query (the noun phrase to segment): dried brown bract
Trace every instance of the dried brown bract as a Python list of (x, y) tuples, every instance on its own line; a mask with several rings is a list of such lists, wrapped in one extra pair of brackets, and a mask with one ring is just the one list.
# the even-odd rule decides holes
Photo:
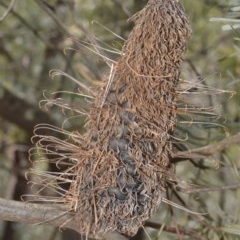
[(181, 4), (175, 0), (150, 0), (142, 10), (130, 19), (135, 22), (135, 26), (124, 44), (121, 57), (113, 67), (109, 78), (105, 80), (103, 89), (99, 89), (94, 101), (91, 105), (87, 118), (85, 134), (71, 133), (72, 139), (68, 141), (62, 141), (52, 137), (43, 136), (37, 144), (49, 154), (56, 156), (54, 160), (59, 165), (64, 164), (69, 165), (65, 171), (53, 177), (51, 183), (44, 180), (43, 183), (53, 186), (54, 179), (61, 183), (66, 182), (70, 183), (69, 191), (63, 193), (62, 201), (71, 205), (71, 211), (76, 213), (75, 217), (79, 224), (80, 231), (85, 235), (99, 237), (109, 231), (116, 231), (130, 236), (134, 235), (142, 224), (159, 205), (166, 189), (166, 177), (170, 169), (170, 160), (172, 153), (171, 135), (174, 129), (176, 114), (176, 87), (178, 83), (181, 63), (191, 31), (187, 17)]

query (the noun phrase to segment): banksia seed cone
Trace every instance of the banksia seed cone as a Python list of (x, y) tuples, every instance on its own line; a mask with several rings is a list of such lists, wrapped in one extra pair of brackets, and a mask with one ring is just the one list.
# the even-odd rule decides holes
[[(67, 170), (55, 178), (62, 182), (70, 182), (70, 189), (63, 196), (64, 201), (71, 204), (72, 211), (76, 212), (76, 219), (79, 223), (79, 228), (82, 233), (91, 236), (99, 237), (108, 231), (116, 231), (130, 236), (134, 235), (142, 224), (144, 220), (148, 219), (154, 209), (159, 206), (166, 187), (166, 177), (170, 167), (170, 160), (172, 152), (171, 135), (173, 133), (176, 115), (175, 91), (179, 78), (179, 70), (186, 48), (186, 44), (191, 32), (187, 17), (180, 3), (175, 0), (150, 0), (146, 6), (138, 13), (131, 18), (136, 24), (123, 47), (122, 55), (113, 68), (109, 79), (105, 79), (104, 88), (95, 96), (95, 101), (91, 104), (89, 113), (87, 117), (86, 130), (84, 135), (74, 134), (75, 143), (65, 142), (44, 136), (38, 144), (43, 147), (46, 142), (56, 150), (55, 154), (59, 154), (58, 164), (66, 163), (70, 165)], [(49, 152), (50, 147), (46, 147), (44, 151)]]

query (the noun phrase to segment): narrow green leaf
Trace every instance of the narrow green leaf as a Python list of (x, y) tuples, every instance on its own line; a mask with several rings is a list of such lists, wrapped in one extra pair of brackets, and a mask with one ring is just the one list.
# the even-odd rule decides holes
[(240, 225), (231, 225), (229, 226), (221, 227), (221, 230), (227, 233), (228, 233), (240, 236)]

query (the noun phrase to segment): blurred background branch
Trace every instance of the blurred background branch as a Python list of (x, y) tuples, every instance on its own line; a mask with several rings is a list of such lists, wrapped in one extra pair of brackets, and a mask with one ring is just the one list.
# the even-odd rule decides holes
[(16, 2), (16, 0), (11, 0), (11, 1), (7, 9), (1, 17), (0, 16), (0, 21), (3, 21), (12, 10), (13, 9)]

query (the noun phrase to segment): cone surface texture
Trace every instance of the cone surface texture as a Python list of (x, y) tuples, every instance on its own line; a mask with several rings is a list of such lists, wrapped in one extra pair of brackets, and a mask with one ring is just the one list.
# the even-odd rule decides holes
[(95, 99), (91, 104), (86, 123), (86, 132), (75, 140), (74, 150), (61, 148), (62, 155), (67, 156), (69, 160), (69, 168), (61, 176), (62, 180), (71, 174), (70, 189), (63, 197), (65, 202), (70, 203), (72, 211), (76, 213), (76, 219), (79, 223), (79, 228), (82, 233), (89, 236), (99, 237), (109, 231), (117, 231), (128, 236), (133, 236), (156, 208), (160, 205), (163, 195), (166, 189), (166, 177), (170, 169), (170, 162), (172, 151), (171, 136), (174, 130), (176, 115), (176, 88), (179, 78), (180, 68), (186, 48), (187, 41), (191, 32), (188, 19), (181, 4), (175, 0), (150, 0), (145, 7), (131, 18), (135, 25), (123, 47), (121, 56), (112, 69), (110, 77), (104, 80), (104, 87), (98, 90)]

